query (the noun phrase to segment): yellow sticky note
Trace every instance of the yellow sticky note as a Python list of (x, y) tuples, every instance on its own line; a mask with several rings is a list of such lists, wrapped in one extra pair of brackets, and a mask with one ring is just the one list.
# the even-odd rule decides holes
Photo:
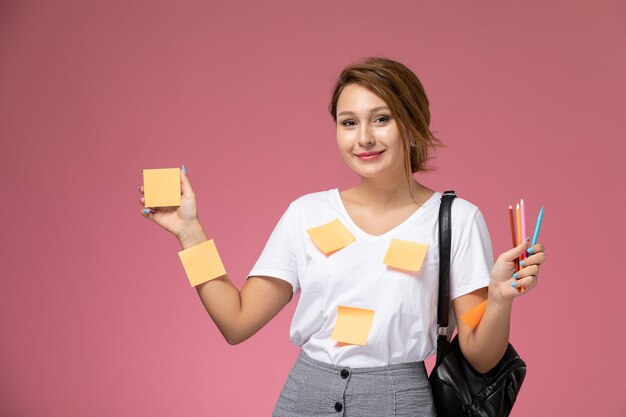
[(226, 274), (226, 272), (213, 240), (210, 240), (191, 247), (179, 252), (178, 253), (189, 281), (192, 286), (196, 286), (200, 284), (222, 276)]
[(332, 339), (342, 343), (360, 345), (366, 345), (369, 334), (372, 327), (375, 311), (373, 310), (343, 306), (338, 306), (338, 314), (335, 326), (331, 338)]
[(487, 299), (469, 311), (460, 316), (461, 320), (469, 327), (473, 329), (478, 325), (482, 318), (484, 314), (487, 304)]
[(180, 168), (169, 168), (165, 169), (144, 169), (143, 172), (145, 207), (159, 207), (180, 206), (181, 202)]
[(420, 270), (428, 249), (428, 245), (414, 242), (396, 239), (392, 239), (387, 252), (383, 261), (383, 263), (394, 268), (416, 272)]
[(316, 245), (324, 254), (328, 255), (345, 247), (355, 241), (354, 237), (346, 227), (337, 218), (331, 222), (323, 225), (308, 229), (307, 232), (310, 236)]

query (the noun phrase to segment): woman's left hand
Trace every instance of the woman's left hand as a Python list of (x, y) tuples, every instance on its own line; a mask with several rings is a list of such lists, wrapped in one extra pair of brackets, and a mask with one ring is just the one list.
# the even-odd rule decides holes
[[(537, 285), (540, 266), (546, 259), (544, 244), (537, 244), (531, 247), (530, 246), (529, 240), (525, 240), (522, 244), (508, 251), (501, 254), (496, 261), (491, 273), (491, 281), (489, 287), (489, 298), (497, 302), (506, 302), (510, 303), (517, 296), (526, 294), (534, 289)], [(520, 262), (520, 271), (515, 272), (515, 259), (519, 258), (525, 251), (528, 256)]]

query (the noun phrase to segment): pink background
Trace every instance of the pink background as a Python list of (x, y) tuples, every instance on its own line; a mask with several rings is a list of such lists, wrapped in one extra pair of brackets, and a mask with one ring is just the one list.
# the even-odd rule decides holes
[(3, 183), (0, 312), (0, 416), (268, 416), (298, 351), (287, 339), (294, 303), (248, 342), (231, 348), (221, 337), (182, 272), (176, 239), (141, 217), (136, 188), (141, 182), (140, 169), (185, 165), (198, 195), (201, 221), (218, 246), (232, 280), (240, 286), (288, 202), (301, 194), (354, 184), (356, 179), (341, 161), (336, 150), (333, 122), (326, 111), (332, 83), (342, 66), (367, 55), (384, 55), (405, 62), (422, 80), (432, 103), (433, 127), (448, 146), (437, 153), (437, 172), (418, 179), (435, 190), (453, 189), (482, 208), (489, 225), (496, 255), (509, 247), (507, 202), (524, 196), (532, 223), (542, 203), (547, 210), (541, 238), (550, 251), (537, 291), (515, 302), (512, 341), (528, 364), (528, 375), (512, 416), (625, 416), (626, 408), (622, 382), (626, 367), (623, 357), (626, 282), (620, 260), (623, 255), (626, 80), (626, 4), (622, 1), (525, 1), (523, 5), (482, 2), (251, 1), (245, 4), (199, 1), (16, 2), (0, 1), (0, 168)]

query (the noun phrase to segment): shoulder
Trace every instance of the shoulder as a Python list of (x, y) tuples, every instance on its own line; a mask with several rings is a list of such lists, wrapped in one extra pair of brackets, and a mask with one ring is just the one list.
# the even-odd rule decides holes
[(472, 237), (483, 236), (488, 236), (488, 227), (481, 211), (478, 206), (462, 198), (456, 197), (452, 205), (452, 232), (454, 236), (468, 236)]
[[(452, 214), (452, 220), (454, 223), (455, 219), (470, 220), (477, 215), (480, 211), (476, 205), (469, 201), (465, 199), (460, 197), (456, 197), (453, 201), (451, 208)], [(436, 206), (437, 210), (439, 209), (443, 192), (435, 192), (434, 198), (436, 198)]]
[(463, 233), (464, 231), (468, 231), (478, 226), (481, 229), (486, 228), (486, 224), (481, 211), (478, 206), (463, 198), (457, 196), (452, 205), (452, 211), (451, 216), (453, 234)]
[(301, 213), (314, 212), (325, 209), (335, 207), (337, 190), (335, 189), (330, 190), (315, 192), (303, 195), (292, 201), (289, 206), (290, 211)]
[(284, 213), (282, 218), (282, 222), (286, 222), (295, 228), (307, 228), (313, 225), (319, 224), (330, 221), (337, 216), (338, 211), (337, 192), (336, 188), (330, 190), (310, 193), (301, 196), (292, 201)]
[(460, 197), (456, 197), (452, 205), (452, 219), (456, 218), (467, 219), (471, 219), (480, 213), (479, 207), (467, 200)]

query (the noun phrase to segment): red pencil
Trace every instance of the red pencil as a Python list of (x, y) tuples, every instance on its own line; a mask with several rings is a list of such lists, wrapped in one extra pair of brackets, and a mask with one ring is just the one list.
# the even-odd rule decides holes
[[(515, 221), (515, 217), (513, 212), (513, 208), (511, 203), (509, 203), (509, 215), (511, 232), (512, 242), (512, 247), (517, 247), (516, 238)], [(514, 262), (515, 264), (515, 272), (519, 271), (519, 260), (517, 257)]]

